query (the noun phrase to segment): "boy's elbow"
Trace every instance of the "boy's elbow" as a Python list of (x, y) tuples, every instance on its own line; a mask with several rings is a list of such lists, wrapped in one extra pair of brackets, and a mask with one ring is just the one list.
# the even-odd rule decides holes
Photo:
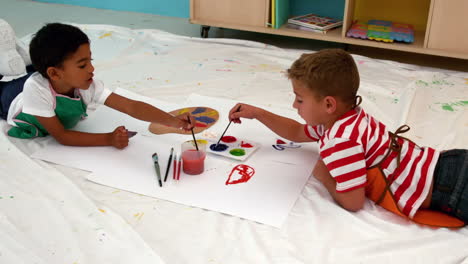
[(356, 212), (360, 211), (363, 207), (363, 203), (361, 204), (340, 204), (341, 206), (342, 207), (347, 210), (352, 212)]
[(59, 133), (56, 133), (50, 134), (59, 144), (67, 146), (72, 146), (77, 145), (73, 143), (76, 139), (77, 138), (69, 135), (67, 130), (64, 130)]
[(72, 142), (66, 137), (64, 136), (56, 136), (58, 137), (54, 137), (54, 138), (59, 144), (67, 146), (73, 146)]
[(364, 188), (358, 188), (358, 189), (343, 193), (338, 193), (335, 195), (335, 199), (338, 204), (343, 208), (347, 210), (352, 212), (356, 212), (360, 210), (364, 207), (365, 199), (365, 193)]

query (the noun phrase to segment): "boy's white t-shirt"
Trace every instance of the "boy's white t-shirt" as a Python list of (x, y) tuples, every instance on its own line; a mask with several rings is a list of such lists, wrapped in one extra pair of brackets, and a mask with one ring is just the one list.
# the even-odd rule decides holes
[[(23, 92), (18, 95), (13, 101), (10, 106), (7, 118), (8, 125), (17, 126), (13, 121), (14, 117), (21, 112), (32, 115), (46, 117), (50, 117), (55, 116), (55, 98), (54, 93), (48, 79), (44, 78), (40, 73), (36, 72), (27, 79), (24, 85)], [(85, 90), (81, 89), (75, 89), (75, 95), (80, 95), (84, 103), (88, 106), (93, 103), (96, 104), (104, 104), (106, 100), (112, 91), (105, 87), (102, 81), (94, 80), (91, 84), (89, 88)]]

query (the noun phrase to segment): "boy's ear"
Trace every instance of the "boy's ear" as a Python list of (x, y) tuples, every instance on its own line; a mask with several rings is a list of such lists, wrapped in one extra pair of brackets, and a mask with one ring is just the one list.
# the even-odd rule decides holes
[(55, 81), (60, 79), (60, 70), (58, 68), (54, 67), (48, 67), (46, 71), (47, 74), (49, 78), (50, 79)]
[(334, 114), (337, 108), (337, 99), (332, 96), (326, 96), (324, 99), (324, 103), (326, 108), (326, 112), (329, 114)]

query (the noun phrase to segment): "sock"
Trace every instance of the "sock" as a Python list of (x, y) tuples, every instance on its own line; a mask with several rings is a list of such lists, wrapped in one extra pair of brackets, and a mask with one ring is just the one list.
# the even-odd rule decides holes
[(12, 76), (21, 74), (25, 72), (25, 64), (21, 56), (16, 50), (16, 39), (15, 34), (13, 30), (9, 24), (4, 20), (0, 18), (0, 74), (7, 76)]

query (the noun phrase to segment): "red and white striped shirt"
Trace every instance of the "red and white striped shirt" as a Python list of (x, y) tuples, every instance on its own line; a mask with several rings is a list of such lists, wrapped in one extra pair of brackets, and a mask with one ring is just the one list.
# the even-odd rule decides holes
[[(315, 126), (305, 125), (305, 133), (313, 140), (318, 141), (320, 155), (329, 171), (336, 181), (336, 192), (346, 192), (366, 185), (366, 170), (380, 162), (389, 149), (390, 139), (386, 126), (368, 114), (362, 108), (358, 107), (343, 115), (340, 119), (335, 122), (331, 128), (325, 131), (323, 125)], [(432, 148), (418, 146), (410, 141), (400, 138), (397, 140), (401, 146), (400, 166), (397, 168), (397, 153), (393, 151), (380, 165), (387, 178), (394, 178), (390, 188), (399, 207), (404, 214), (412, 218), (425, 199), (428, 194), (433, 177), (433, 173), (440, 153)]]

